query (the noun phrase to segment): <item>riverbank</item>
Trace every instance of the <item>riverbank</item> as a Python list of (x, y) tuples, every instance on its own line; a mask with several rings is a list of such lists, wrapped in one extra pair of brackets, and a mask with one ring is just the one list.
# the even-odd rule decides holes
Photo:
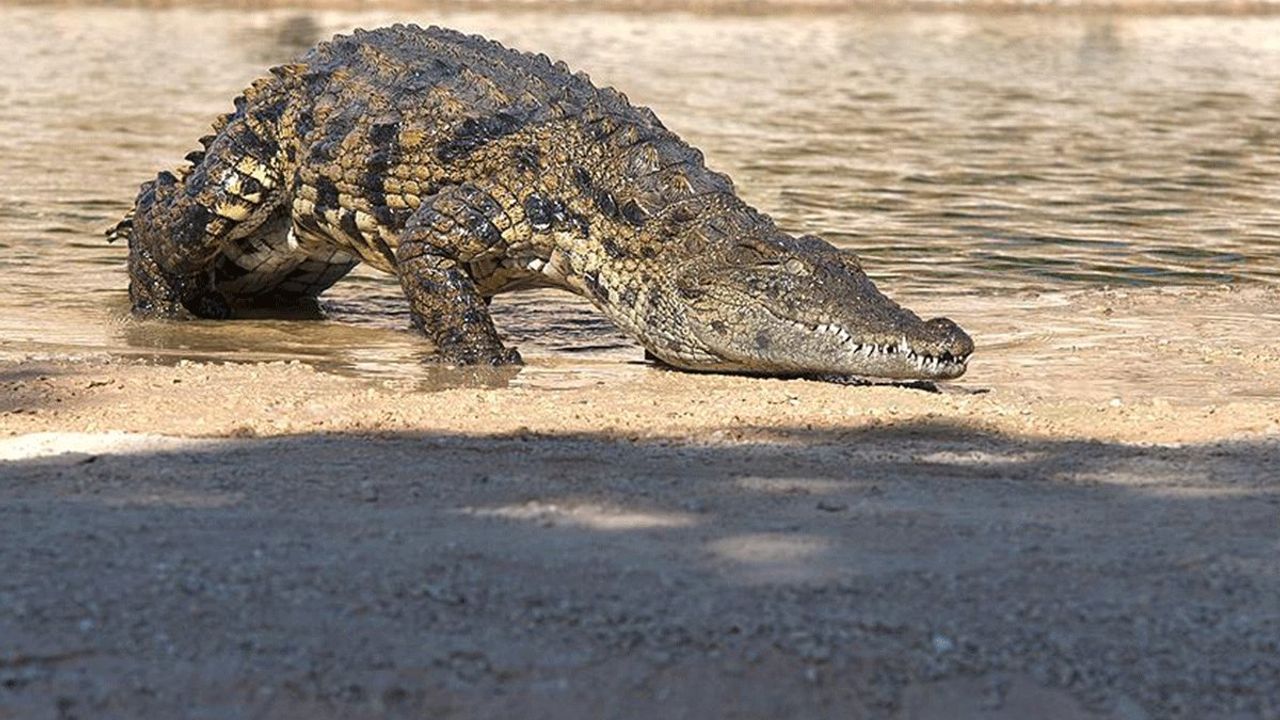
[[(0, 717), (112, 716), (433, 717), (734, 717), (1057, 718), (1276, 717), (1280, 637), (1277, 515), (1280, 511), (1280, 343), (1272, 333), (1280, 292), (1258, 288), (1104, 292), (1005, 301), (1002, 307), (961, 298), (980, 348), (969, 376), (938, 391), (670, 373), (634, 362), (608, 372), (590, 366), (548, 388), (510, 376), (357, 379), (294, 363), (232, 364), (9, 354), (0, 369), (0, 545)], [(526, 372), (535, 378), (572, 360), (536, 351)], [(1011, 332), (1033, 308), (1042, 318), (1034, 333)], [(1071, 325), (1097, 342), (1073, 350)]]
[[(907, 300), (907, 304), (963, 319), (980, 344), (969, 372), (958, 381), (929, 390), (890, 386), (854, 387), (824, 382), (681, 373), (641, 362), (641, 349), (614, 348), (622, 339), (606, 329), (580, 338), (580, 343), (601, 342), (609, 350), (598, 353), (555, 352), (516, 325), (521, 320), (554, 328), (554, 309), (531, 311), (500, 303), (495, 308), (498, 326), (510, 329), (530, 360), (524, 369), (450, 371), (409, 364), (407, 353), (383, 370), (362, 375), (353, 361), (313, 353), (316, 362), (203, 362), (184, 359), (180, 343), (233, 346), (260, 340), (285, 347), (279, 337), (315, 326), (318, 341), (326, 324), (298, 322), (283, 326), (224, 323), (138, 325), (145, 331), (128, 357), (74, 351), (0, 353), (0, 384), (7, 398), (0, 410), (0, 434), (113, 431), (207, 437), (259, 437), (321, 433), (443, 433), (463, 436), (582, 435), (653, 441), (737, 440), (795, 432), (851, 432), (925, 422), (951, 424), (1009, 436), (1132, 443), (1200, 443), (1280, 435), (1280, 341), (1272, 331), (1280, 317), (1280, 288), (1256, 286), (1089, 291), (1080, 293)], [(382, 330), (347, 336), (352, 341), (395, 347), (382, 337), (401, 334)], [(581, 301), (556, 295), (574, 313)]]

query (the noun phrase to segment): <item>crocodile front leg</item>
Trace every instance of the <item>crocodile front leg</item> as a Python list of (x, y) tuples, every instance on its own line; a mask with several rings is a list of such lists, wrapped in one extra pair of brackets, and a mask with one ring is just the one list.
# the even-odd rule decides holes
[(398, 274), (408, 300), (414, 325), (437, 345), (439, 361), (461, 365), (505, 365), (522, 363), (518, 351), (502, 344), (487, 307), (465, 267), (469, 261), (502, 253), (504, 247), (500, 232), (492, 220), (502, 210), (489, 195), (471, 185), (453, 186), (424, 200), (402, 232), (396, 254)]

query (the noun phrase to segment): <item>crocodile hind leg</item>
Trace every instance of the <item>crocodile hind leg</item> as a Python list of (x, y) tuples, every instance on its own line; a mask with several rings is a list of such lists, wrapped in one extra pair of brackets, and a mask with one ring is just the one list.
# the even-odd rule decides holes
[[(142, 187), (129, 224), (129, 290), (133, 311), (137, 316), (180, 317), (189, 314), (198, 317), (224, 318), (230, 315), (229, 305), (214, 284), (214, 267), (223, 243), (250, 234), (272, 214), (280, 181), (279, 172), (273, 168), (274, 145), (261, 139), (241, 121), (233, 121), (181, 179), (168, 171)], [(243, 148), (256, 148), (260, 158)]]
[(487, 194), (469, 185), (450, 187), (425, 200), (410, 219), (400, 237), (396, 253), (397, 272), (409, 302), (413, 324), (436, 344), (440, 361), (462, 365), (490, 364), (497, 365), (520, 364), (521, 358), (517, 351), (502, 344), (484, 300), (465, 266), (470, 261), (502, 250), (501, 233), (491, 220), (502, 210)]

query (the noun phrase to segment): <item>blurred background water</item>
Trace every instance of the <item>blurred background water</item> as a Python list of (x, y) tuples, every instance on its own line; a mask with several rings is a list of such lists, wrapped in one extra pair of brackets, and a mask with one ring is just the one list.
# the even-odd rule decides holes
[[(450, 26), (558, 58), (654, 109), (668, 126), (705, 152), (710, 166), (732, 175), (742, 196), (792, 231), (814, 233), (858, 252), (881, 287), (928, 313), (939, 305), (962, 322), (966, 308), (987, 313), (1008, 298), (1102, 287), (1274, 283), (1280, 267), (1280, 17), (982, 13), (768, 13), (745, 16), (669, 12), (274, 9), (0, 5), (0, 42), (7, 65), (0, 80), (0, 352), (111, 353), (157, 357), (308, 360), (350, 372), (398, 374), (419, 354), (396, 282), (363, 270), (328, 294), (326, 322), (136, 323), (127, 318), (125, 248), (104, 244), (101, 232), (127, 210), (139, 183), (175, 165), (237, 93), (272, 64), (284, 62), (335, 33), (399, 21)], [(571, 373), (588, 378), (590, 363), (639, 358), (639, 351), (579, 301), (560, 293), (542, 292), (499, 300), (499, 325), (517, 343), (554, 358), (577, 352)]]

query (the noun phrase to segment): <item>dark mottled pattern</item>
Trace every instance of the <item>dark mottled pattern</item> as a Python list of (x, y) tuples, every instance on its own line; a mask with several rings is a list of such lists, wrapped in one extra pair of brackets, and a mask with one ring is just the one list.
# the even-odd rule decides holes
[(450, 163), (465, 160), (478, 149), (494, 141), (515, 133), (523, 127), (524, 121), (516, 115), (505, 111), (500, 111), (493, 116), (481, 118), (465, 118), (454, 131), (452, 138), (442, 143), (436, 150), (436, 158), (443, 162)]
[(315, 204), (316, 214), (322, 214), (327, 210), (334, 210), (339, 209), (339, 196), (337, 187), (333, 182), (327, 179), (320, 179), (316, 184), (316, 199)]

